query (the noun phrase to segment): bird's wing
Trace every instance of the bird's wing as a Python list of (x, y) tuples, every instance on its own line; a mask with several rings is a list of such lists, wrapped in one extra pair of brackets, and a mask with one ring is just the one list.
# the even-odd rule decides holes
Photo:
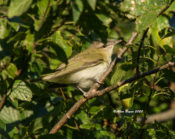
[[(43, 75), (42, 74), (42, 78), (48, 80), (46, 79), (50, 79), (46, 77), (52, 76), (52, 78), (59, 78), (59, 77), (67, 75), (84, 69), (97, 65), (103, 62), (104, 60), (103, 55), (97, 52), (94, 53), (94, 51), (88, 52), (90, 51), (87, 51), (83, 52), (75, 56), (69, 60), (68, 59), (68, 63), (67, 65), (65, 64), (61, 64), (59, 68), (57, 68), (57, 70), (55, 72)], [(82, 62), (79, 62), (80, 61)]]

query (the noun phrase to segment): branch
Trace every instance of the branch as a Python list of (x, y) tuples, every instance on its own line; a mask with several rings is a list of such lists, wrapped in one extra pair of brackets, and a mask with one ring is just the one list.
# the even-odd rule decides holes
[(0, 112), (1, 110), (2, 109), (7, 97), (7, 94), (4, 94), (2, 97), (0, 104)]
[(116, 84), (112, 86), (110, 86), (100, 91), (95, 92), (93, 95), (87, 97), (90, 98), (97, 96), (100, 96), (115, 89), (116, 89), (125, 84), (130, 83), (146, 76), (149, 75), (156, 73), (167, 68), (172, 67), (175, 65), (175, 64), (174, 62), (170, 62), (158, 68), (156, 68), (152, 70), (145, 72), (137, 76), (134, 76), (130, 78), (123, 81), (119, 82)]
[[(168, 110), (164, 112), (157, 114), (155, 114), (148, 116), (146, 121), (144, 122), (148, 124), (149, 123), (153, 123), (155, 121), (162, 122), (170, 120), (175, 118), (175, 109), (171, 109), (169, 110)], [(141, 122), (145, 119), (140, 118), (137, 119), (138, 122)]]
[[(3, 94), (0, 104), (0, 111), (1, 111), (8, 96), (6, 92), (5, 94)], [(11, 83), (9, 87), (4, 91), (7, 92), (8, 92), (9, 89), (13, 87), (13, 82), (14, 84), (15, 78)]]
[[(71, 117), (80, 107), (82, 105), (90, 98), (92, 98), (88, 96), (90, 96), (97, 92), (97, 90), (100, 86), (100, 84), (96, 83), (95, 83), (88, 92), (87, 95), (87, 96), (85, 99), (84, 97), (82, 98), (73, 105), (73, 107), (71, 107), (69, 111), (65, 114), (59, 122), (55, 124), (53, 128), (51, 129), (49, 133), (52, 134), (56, 133), (67, 121), (67, 120), (71, 118)], [(130, 39), (124, 47), (124, 48), (120, 50), (117, 57), (115, 58), (114, 59), (111, 64), (107, 71), (106, 71), (104, 75), (100, 80), (101, 83), (105, 82), (104, 81), (110, 73), (112, 70), (112, 69), (118, 60), (120, 60), (128, 49), (126, 46), (131, 45), (136, 38), (138, 33), (136, 32), (134, 32), (131, 37)]]

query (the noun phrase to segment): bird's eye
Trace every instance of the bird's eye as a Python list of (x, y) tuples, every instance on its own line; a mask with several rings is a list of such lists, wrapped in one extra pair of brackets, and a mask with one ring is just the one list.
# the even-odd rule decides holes
[(105, 45), (101, 46), (104, 48), (107, 46)]

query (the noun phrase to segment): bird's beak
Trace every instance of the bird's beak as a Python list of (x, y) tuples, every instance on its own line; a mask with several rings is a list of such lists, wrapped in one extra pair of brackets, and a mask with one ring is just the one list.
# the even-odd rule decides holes
[(106, 45), (109, 46), (109, 45), (113, 45), (113, 46), (123, 41), (121, 40), (109, 40)]

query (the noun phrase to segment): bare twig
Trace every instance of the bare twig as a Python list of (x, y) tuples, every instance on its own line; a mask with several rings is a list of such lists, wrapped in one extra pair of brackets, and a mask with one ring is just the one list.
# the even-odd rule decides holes
[(2, 109), (7, 97), (7, 94), (4, 94), (2, 97), (0, 104), (0, 112), (1, 110)]
[(0, 111), (1, 111), (8, 96), (7, 93), (9, 89), (11, 89), (15, 80), (15, 78), (10, 85), (5, 91), (6, 93), (3, 94), (0, 104)]
[[(155, 114), (148, 116), (145, 122), (146, 123), (153, 123), (155, 121), (162, 122), (173, 119), (175, 118), (175, 109), (171, 109), (169, 110), (168, 110), (164, 112), (158, 113), (160, 114)], [(141, 121), (145, 119), (139, 118), (138, 118), (137, 121), (139, 122), (143, 122)]]

